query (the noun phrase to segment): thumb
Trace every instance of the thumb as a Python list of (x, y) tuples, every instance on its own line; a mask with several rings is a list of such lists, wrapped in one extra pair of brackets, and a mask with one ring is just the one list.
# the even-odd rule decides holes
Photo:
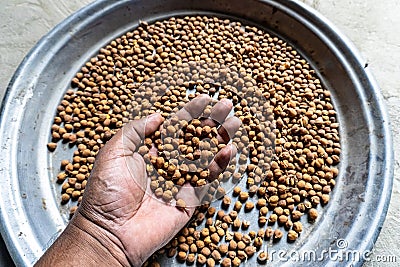
[(159, 113), (155, 113), (139, 120), (135, 120), (130, 122), (123, 127), (121, 131), (122, 131), (122, 135), (123, 141), (125, 148), (133, 152), (137, 149), (138, 146), (145, 137), (155, 132), (160, 126), (164, 119)]

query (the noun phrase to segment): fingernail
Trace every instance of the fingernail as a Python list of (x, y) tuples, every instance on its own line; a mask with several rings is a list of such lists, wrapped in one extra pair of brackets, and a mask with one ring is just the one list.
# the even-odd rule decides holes
[(209, 95), (205, 94), (201, 94), (197, 97), (202, 98), (210, 98)]
[(230, 99), (224, 98), (221, 100), (219, 101), (221, 102), (228, 105), (228, 106), (232, 107), (233, 105), (232, 101)]
[(156, 113), (158, 112), (154, 113), (148, 116), (148, 119), (152, 120), (156, 119), (155, 118), (160, 116), (160, 113)]

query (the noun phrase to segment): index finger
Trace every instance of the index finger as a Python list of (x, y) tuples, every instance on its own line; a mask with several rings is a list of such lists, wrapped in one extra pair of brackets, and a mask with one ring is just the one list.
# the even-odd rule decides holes
[(189, 121), (200, 116), (206, 107), (210, 102), (211, 100), (210, 96), (203, 94), (188, 102), (181, 110), (180, 110), (175, 114), (178, 119), (183, 120)]

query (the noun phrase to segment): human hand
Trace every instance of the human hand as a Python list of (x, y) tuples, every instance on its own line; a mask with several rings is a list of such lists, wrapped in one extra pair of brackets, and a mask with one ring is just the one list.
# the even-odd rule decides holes
[[(184, 210), (166, 204), (157, 199), (148, 188), (149, 180), (146, 173), (146, 165), (141, 155), (136, 152), (139, 145), (145, 137), (158, 129), (163, 121), (162, 116), (157, 113), (143, 119), (130, 122), (126, 125), (100, 150), (86, 188), (81, 204), (66, 230), (55, 244), (53, 249), (61, 249), (63, 236), (69, 242), (73, 241), (67, 235), (71, 232), (79, 235), (84, 241), (80, 244), (85, 250), (85, 243), (96, 249), (96, 253), (101, 255), (91, 255), (88, 259), (93, 263), (97, 261), (103, 264), (110, 259), (113, 264), (141, 266), (147, 258), (164, 245), (188, 222), (201, 198), (190, 185), (185, 185), (184, 193), (177, 196), (191, 204)], [(234, 116), (226, 119), (232, 108), (232, 104), (228, 101), (224, 100), (217, 103), (212, 110), (210, 119), (203, 120), (202, 124), (214, 126), (221, 122), (218, 139), (226, 144), (240, 126), (240, 120)], [(190, 120), (199, 116), (211, 100), (208, 96), (203, 95), (191, 101), (176, 114), (179, 119)], [(229, 145), (220, 150), (209, 167), (212, 177), (217, 177), (225, 168), (236, 151), (235, 146)], [(52, 247), (39, 262), (48, 264), (52, 254)], [(80, 265), (85, 258), (80, 257), (81, 261), (77, 261)], [(53, 265), (59, 261), (52, 261)]]

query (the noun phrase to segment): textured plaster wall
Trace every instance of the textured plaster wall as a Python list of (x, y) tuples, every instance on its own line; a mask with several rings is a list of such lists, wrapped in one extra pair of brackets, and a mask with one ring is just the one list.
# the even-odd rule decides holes
[[(400, 171), (399, 167), (400, 133), (398, 128), (400, 109), (400, 19), (400, 1), (394, 0), (377, 1), (373, 0), (301, 0), (305, 3), (313, 7), (329, 19), (344, 33), (352, 40), (368, 63), (368, 66), (376, 78), (382, 90), (390, 116), (392, 124), (395, 155), (395, 170), (393, 192), (387, 218), (377, 242), (371, 259), (381, 256), (393, 255), (397, 256), (397, 263), (368, 262), (363, 265), (367, 267), (384, 266), (398, 266), (400, 259), (400, 220), (399, 216), (400, 210)], [(92, 1), (86, 0), (0, 0), (0, 99), (2, 99), (8, 83), (17, 67), (24, 57), (40, 38), (70, 14)], [(0, 266), (8, 266), (12, 265), (11, 261), (2, 242), (0, 242)]]

